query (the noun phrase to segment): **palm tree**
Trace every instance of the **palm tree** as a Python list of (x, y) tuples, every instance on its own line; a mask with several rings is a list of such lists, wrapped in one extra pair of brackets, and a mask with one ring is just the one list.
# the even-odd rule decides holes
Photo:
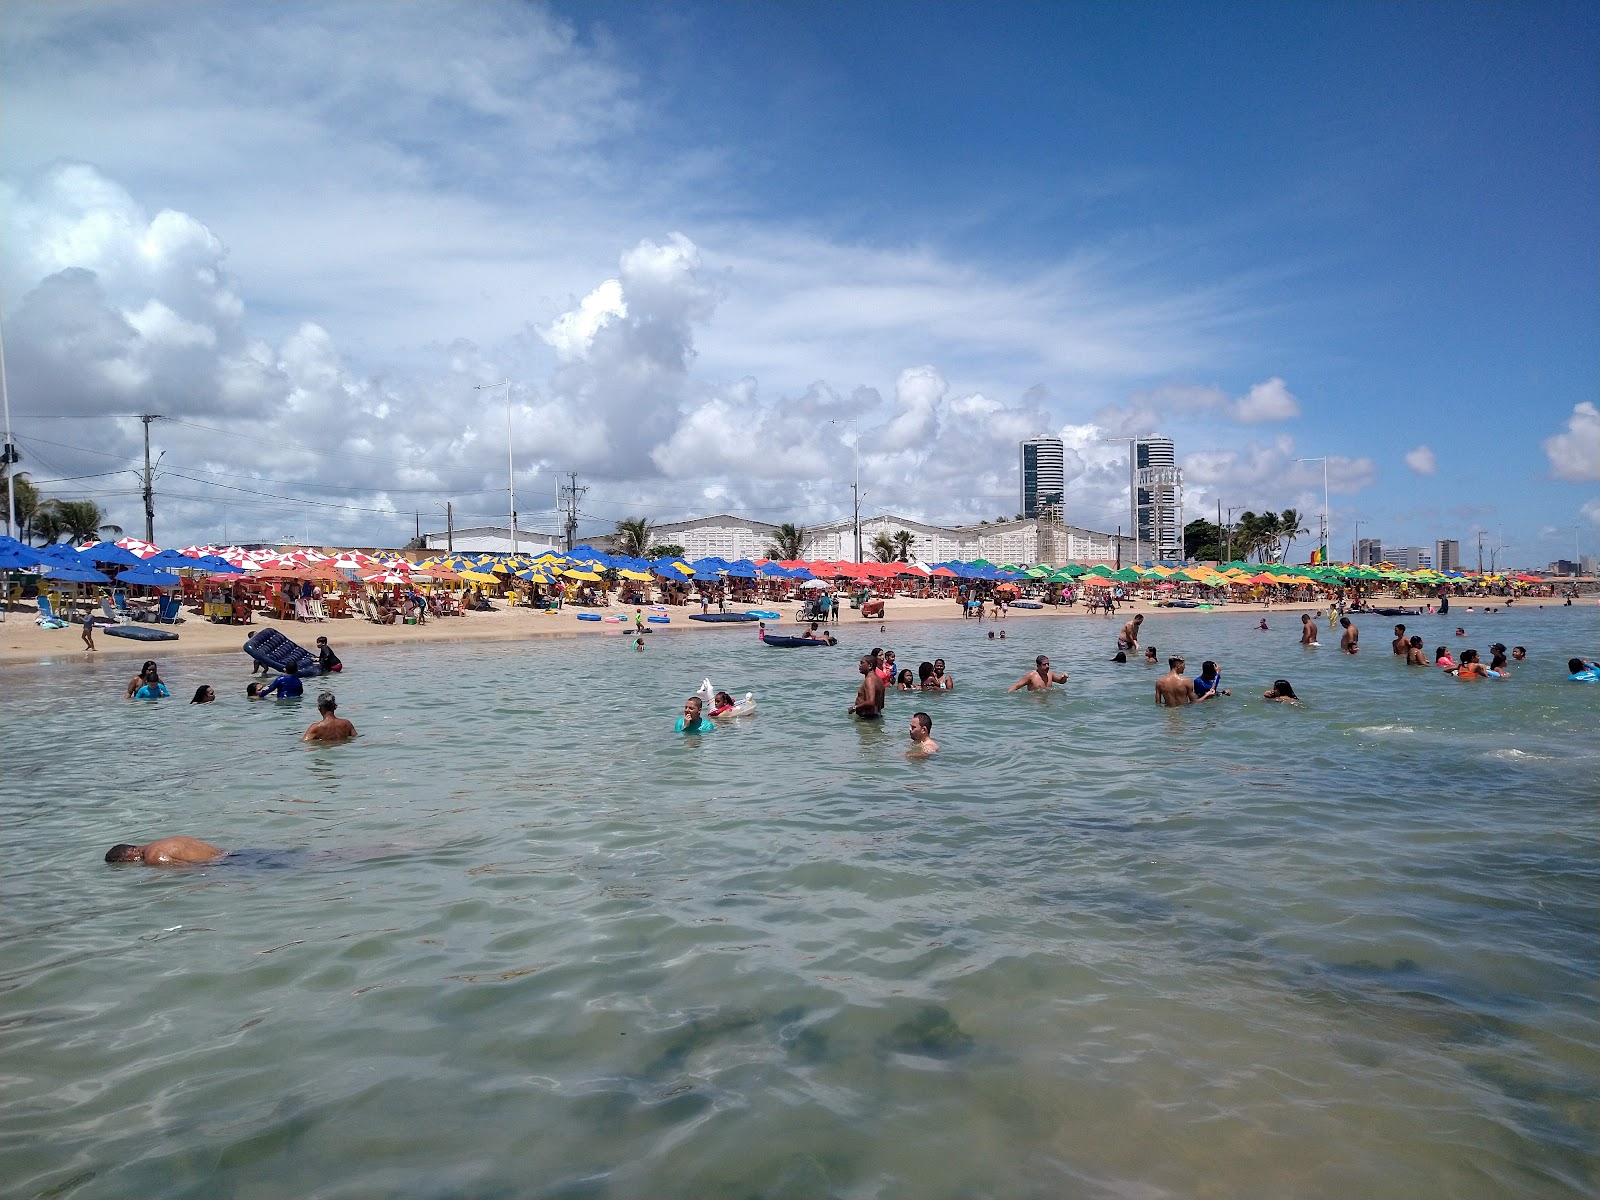
[(633, 558), (643, 558), (649, 556), (651, 537), (653, 530), (651, 521), (644, 517), (631, 517), (616, 521), (616, 532), (613, 541), (613, 549), (616, 555)]
[(872, 552), (877, 561), (887, 563), (896, 561), (897, 547), (895, 540), (885, 531), (880, 531), (875, 537), (871, 547)]
[(123, 533), (122, 527), (104, 522), (104, 515), (97, 504), (89, 500), (72, 500), (50, 499), (40, 504), (35, 516), (35, 525), (42, 532), (48, 527), (50, 540), (54, 541), (66, 533), (74, 543), (94, 540), (103, 536), (116, 537)]
[(901, 528), (893, 536), (893, 540), (896, 545), (898, 561), (909, 562), (915, 539), (913, 534)]
[[(13, 494), (16, 535), (24, 542), (30, 541), (32, 523), (41, 501), (37, 490), (25, 472), (18, 472), (11, 480), (10, 486)], [(6, 490), (9, 467), (0, 471), (0, 494)]]
[(1276, 534), (1281, 544), (1279, 561), (1287, 564), (1289, 547), (1297, 537), (1308, 532), (1303, 520), (1303, 515), (1293, 508), (1283, 510), (1278, 518)]
[(802, 558), (807, 531), (805, 527), (784, 523), (777, 528), (767, 549), (767, 557), (772, 560), (789, 561)]

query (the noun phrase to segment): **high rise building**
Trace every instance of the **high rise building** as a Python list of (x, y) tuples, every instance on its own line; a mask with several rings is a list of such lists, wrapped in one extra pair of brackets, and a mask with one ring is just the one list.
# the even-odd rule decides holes
[(1355, 565), (1362, 566), (1376, 567), (1384, 561), (1381, 539), (1364, 538), (1358, 540), (1355, 552)]
[(1385, 559), (1399, 569), (1413, 571), (1431, 568), (1433, 564), (1433, 556), (1426, 548), (1411, 546), (1392, 548), (1386, 552)]
[(1182, 472), (1176, 465), (1174, 443), (1168, 438), (1151, 435), (1135, 439), (1132, 444), (1137, 484), (1136, 513), (1137, 531), (1142, 553), (1153, 559), (1183, 558), (1183, 495)]
[(1063, 502), (1065, 479), (1065, 444), (1060, 438), (1042, 435), (1020, 442), (1020, 511), (1026, 519), (1036, 518), (1046, 506), (1059, 507)]
[(1459, 546), (1459, 540), (1436, 540), (1435, 547), (1434, 568), (1441, 572), (1460, 571)]

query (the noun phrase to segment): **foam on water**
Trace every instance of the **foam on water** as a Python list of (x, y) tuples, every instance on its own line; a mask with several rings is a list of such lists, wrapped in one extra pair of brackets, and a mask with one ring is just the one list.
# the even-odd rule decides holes
[[(1254, 1196), (1585, 1196), (1600, 1168), (1600, 946), (1592, 911), (1600, 880), (1594, 781), (1600, 690), (1564, 684), (1565, 658), (1594, 652), (1600, 613), (1517, 608), (1493, 632), (1535, 650), (1513, 680), (1480, 687), (1374, 656), (1311, 655), (1245, 617), (1153, 614), (1145, 624), (1160, 653), (1219, 659), (1233, 696), (1180, 712), (1153, 706), (1153, 669), (1107, 663), (1118, 621), (1012, 621), (1005, 643), (972, 622), (844, 625), (839, 651), (772, 651), (738, 629), (657, 636), (642, 655), (625, 639), (350, 652), (335, 690), (364, 737), (345, 747), (298, 745), (304, 706), (243, 703), (244, 658), (167, 661), (173, 693), (209, 681), (225, 699), (209, 707), (121, 702), (122, 667), (7, 669), (0, 704), (7, 851), (0, 956), (8, 1111), (0, 1159), (7, 1194), (71, 1196)], [(895, 696), (879, 725), (845, 721), (859, 650), (892, 644), (904, 666), (941, 654), (958, 680), (951, 694)], [(289, 850), (181, 872), (104, 866), (107, 845), (181, 831), (230, 846)], [(682, 702), (706, 675), (760, 704), (753, 718), (698, 740), (669, 733)], [(1004, 695), (1040, 650), (1073, 675), (1058, 695)], [(933, 713), (939, 756), (908, 762), (904, 724), (915, 707)], [(1307, 705), (1263, 704), (1260, 690), (1286, 674)]]

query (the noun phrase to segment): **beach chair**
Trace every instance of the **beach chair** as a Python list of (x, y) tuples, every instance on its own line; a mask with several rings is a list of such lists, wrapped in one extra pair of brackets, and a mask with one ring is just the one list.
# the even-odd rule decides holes
[(293, 619), (297, 621), (313, 621), (308, 598), (295, 598), (293, 609)]
[(41, 593), (37, 598), (37, 604), (39, 615), (36, 619), (37, 623), (46, 628), (65, 628), (66, 622), (57, 616), (49, 596)]
[(127, 623), (112, 607), (112, 599), (108, 596), (101, 596), (101, 613), (109, 623), (116, 625)]
[(179, 623), (184, 620), (180, 614), (182, 606), (182, 599), (176, 596), (172, 596), (161, 599), (155, 621), (161, 624), (174, 624)]

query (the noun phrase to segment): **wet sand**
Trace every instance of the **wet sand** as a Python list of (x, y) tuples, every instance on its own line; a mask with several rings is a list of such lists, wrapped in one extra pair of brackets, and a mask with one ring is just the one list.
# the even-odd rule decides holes
[[(601, 609), (567, 608), (555, 613), (501, 606), (492, 612), (431, 619), (421, 626), (380, 625), (357, 617), (315, 622), (282, 621), (258, 615), (253, 626), (214, 624), (190, 613), (177, 627), (163, 627), (179, 634), (176, 641), (138, 641), (117, 638), (96, 627), (94, 653), (83, 649), (79, 624), (56, 630), (41, 629), (34, 621), (35, 612), (12, 607), (0, 628), (0, 664), (80, 663), (89, 659), (139, 659), (238, 651), (249, 636), (262, 628), (275, 628), (310, 649), (318, 636), (327, 636), (337, 653), (351, 646), (459, 642), (521, 641), (557, 637), (632, 635), (632, 606)], [(848, 608), (833, 629), (909, 620), (963, 620), (962, 614), (954, 599), (890, 599), (884, 619), (866, 619)], [(996, 629), (1041, 617), (1072, 617), (1119, 625), (1138, 611), (1168, 617), (1204, 613), (1199, 609), (1159, 609), (1147, 601), (1125, 602), (1113, 618), (1087, 612), (1083, 606), (1012, 609)], [(654, 633), (676, 633), (690, 628), (751, 635), (751, 625), (735, 623), (721, 625), (689, 620), (698, 606), (668, 607), (671, 624), (649, 626)], [(781, 612), (782, 618), (767, 623), (774, 632), (796, 633), (798, 602), (763, 603), (730, 607), (729, 612), (752, 607)], [(1297, 624), (1300, 611), (1318, 611), (1312, 606), (1230, 603), (1212, 612), (1277, 612)], [(627, 616), (628, 624), (579, 621), (578, 613)], [(995, 620), (986, 607), (984, 625)]]

